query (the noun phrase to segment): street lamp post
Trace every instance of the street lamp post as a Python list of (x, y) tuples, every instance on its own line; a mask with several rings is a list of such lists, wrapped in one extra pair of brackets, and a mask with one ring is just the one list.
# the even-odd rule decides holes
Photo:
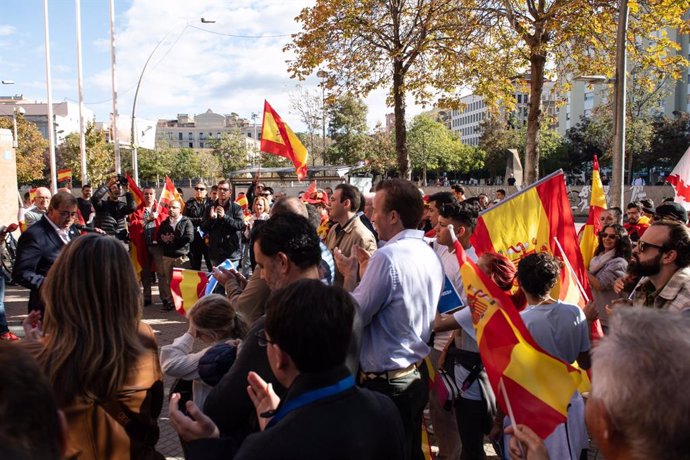
[(18, 139), (17, 124), (17, 120), (16, 117), (18, 112), (20, 115), (24, 115), (25, 111), (26, 110), (22, 107), (15, 107), (13, 110), (13, 148), (17, 149), (18, 147)]
[[(138, 138), (135, 126), (137, 100), (141, 84), (147, 67), (153, 56), (162, 43), (165, 41), (172, 30), (171, 30), (157, 43), (149, 55), (143, 67), (138, 80), (133, 100), (131, 123), (131, 137), (130, 141), (132, 148), (132, 168), (133, 178), (136, 184), (139, 185), (138, 176)], [(208, 19), (201, 18), (201, 22), (205, 24), (214, 23), (216, 21)], [(182, 32), (191, 25), (187, 23), (182, 31)]]

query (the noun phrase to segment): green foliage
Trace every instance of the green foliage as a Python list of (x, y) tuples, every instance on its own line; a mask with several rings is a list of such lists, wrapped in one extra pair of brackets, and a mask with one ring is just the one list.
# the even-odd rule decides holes
[[(86, 128), (85, 133), (87, 179), (92, 185), (97, 186), (106, 182), (112, 174), (114, 170), (114, 150), (113, 145), (106, 142), (106, 135), (105, 131), (97, 129), (94, 123), (89, 123)], [(58, 161), (60, 166), (68, 168), (72, 170), (73, 181), (75, 182), (81, 179), (81, 161), (80, 138), (78, 133), (72, 133), (67, 135), (64, 142), (58, 150)]]
[(138, 161), (140, 182), (145, 182), (152, 183), (157, 181), (163, 179), (165, 175), (170, 175), (175, 165), (177, 149), (167, 148), (153, 150), (140, 148), (138, 151)]
[(226, 133), (222, 133), (220, 139), (215, 139), (209, 144), (213, 150), (213, 154), (218, 160), (224, 175), (230, 172), (248, 167), (250, 163), (248, 157), (248, 151), (246, 138), (242, 133), (240, 129), (235, 127)]
[(352, 164), (365, 159), (366, 146), (368, 142), (367, 129), (367, 106), (363, 101), (352, 96), (346, 95), (337, 98), (328, 108), (329, 122), (328, 131), (333, 143), (326, 151), (325, 160), (331, 164)]
[[(45, 158), (48, 146), (48, 141), (43, 138), (38, 128), (34, 123), (27, 121), (23, 115), (17, 114), (16, 118), (17, 124), (17, 128), (18, 146), (16, 158), (17, 162), (17, 179), (19, 185), (25, 185), (38, 181), (47, 177), (46, 171), (47, 163)], [(0, 117), (0, 128), (5, 128), (13, 131), (12, 118)]]
[(396, 165), (395, 134), (378, 123), (369, 138), (366, 148), (365, 158), (368, 163), (368, 167), (372, 173), (378, 174), (386, 176), (391, 171), (395, 169)]

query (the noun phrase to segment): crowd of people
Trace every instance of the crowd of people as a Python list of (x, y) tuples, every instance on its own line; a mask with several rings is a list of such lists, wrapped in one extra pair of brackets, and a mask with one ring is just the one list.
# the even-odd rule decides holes
[[(126, 182), (115, 176), (93, 192), (85, 185), (79, 198), (64, 189), (51, 196), (47, 188), (24, 215), (26, 228), (19, 240), (13, 279), (30, 290), (29, 313), (24, 323), (25, 339), (4, 336), (0, 344), (0, 364), (15, 371), (0, 381), (0, 441), (12, 458), (157, 458), (158, 421), (164, 402), (163, 374), (177, 379), (168, 402), (170, 422), (179, 436), (186, 459), (310, 458), (423, 459), (424, 413), (428, 410), (440, 459), (482, 460), (488, 439), (505, 458), (586, 459), (590, 435), (606, 458), (687, 459), (690, 400), (677, 390), (690, 375), (684, 352), (690, 352), (690, 236), (685, 209), (673, 203), (631, 202), (625, 213), (615, 207), (602, 213), (597, 250), (586, 270), (594, 298), (584, 309), (550, 297), (561, 271), (561, 262), (546, 252), (527, 255), (516, 265), (500, 253), (477, 254), (470, 241), (480, 212), (505, 200), (505, 191), (469, 198), (461, 185), (427, 196), (407, 180), (386, 179), (366, 194), (346, 182), (323, 190), (314, 186), (295, 197), (276, 196), (258, 180), (235, 198), (229, 181), (195, 184), (193, 198), (159, 203), (154, 188), (144, 187), (138, 206)], [(551, 356), (593, 371), (591, 395), (572, 394), (566, 421), (543, 440), (501, 411), (483, 365), (470, 308), (439, 312), (439, 298), (451, 285), (465, 306), (468, 302), (455, 249), (455, 239), (490, 280), (508, 294), (534, 341)], [(170, 283), (174, 266), (201, 270), (202, 262), (218, 281), (218, 292), (201, 298), (188, 312), (188, 330), (170, 344), (158, 348), (153, 330), (141, 320), (143, 309), (153, 304), (152, 283), (157, 280), (163, 310), (174, 309)], [(452, 380), (459, 394), (444, 396), (430, 378), (439, 369)], [(606, 335), (596, 343), (591, 340), (592, 323), (599, 318)], [(137, 273), (135, 261), (145, 261)]]

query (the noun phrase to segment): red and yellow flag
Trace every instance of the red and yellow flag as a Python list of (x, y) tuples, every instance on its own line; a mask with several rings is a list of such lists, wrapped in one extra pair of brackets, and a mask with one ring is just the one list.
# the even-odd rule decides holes
[(246, 195), (243, 193), (239, 193), (235, 201), (243, 210), (247, 210), (249, 204)]
[(546, 438), (557, 426), (567, 420), (567, 410), (571, 397), (582, 381), (583, 375), (580, 370), (548, 354), (534, 341), (509, 296), (491, 281), (466, 254), (458, 240), (454, 242), (464, 286), (472, 316), (482, 361), (499, 404), (505, 414), (509, 413), (499, 383), (502, 381), (515, 418), (514, 422), (527, 425), (542, 439)]
[(128, 186), (130, 191), (137, 206), (139, 206), (143, 201), (143, 193), (141, 189), (137, 185), (134, 180), (130, 176), (128, 171), (125, 176), (128, 182)]
[(209, 274), (205, 272), (178, 268), (174, 268), (170, 287), (176, 309), (181, 315), (186, 316), (187, 313), (199, 299), (205, 295), (206, 286), (209, 280)]
[(71, 183), (72, 177), (72, 170), (70, 169), (62, 169), (57, 171), (57, 182), (58, 184), (70, 181)]
[(161, 191), (161, 195), (159, 201), (160, 204), (167, 207), (172, 200), (178, 200), (181, 205), (181, 210), (184, 211), (185, 205), (184, 201), (180, 195), (171, 179), (166, 175), (165, 178), (165, 185)]
[(590, 206), (588, 218), (585, 224), (580, 231), (580, 250), (582, 254), (584, 266), (588, 267), (591, 260), (598, 245), (598, 234), (601, 230), (600, 217), (603, 211), (607, 209), (606, 197), (600, 175), (598, 159), (595, 154), (593, 160), (592, 182), (589, 206)]
[[(481, 214), (471, 240), (479, 256), (485, 252), (496, 252), (504, 255), (517, 265), (520, 259), (532, 253), (541, 252), (548, 252), (560, 259), (567, 258), (573, 270), (575, 278), (568, 269), (561, 270), (561, 275), (551, 294), (555, 298), (574, 304), (585, 305), (578, 282), (590, 300), (591, 298), (586, 271), (579, 248), (571, 209), (566, 190), (563, 171), (558, 170)], [(560, 243), (563, 253), (558, 247)]]
[(295, 167), (295, 172), (300, 180), (306, 176), (307, 172), (307, 163), (308, 153), (306, 149), (294, 133), (269, 104), (266, 100), (265, 102), (261, 136), (261, 151), (271, 154), (281, 156), (291, 160)]

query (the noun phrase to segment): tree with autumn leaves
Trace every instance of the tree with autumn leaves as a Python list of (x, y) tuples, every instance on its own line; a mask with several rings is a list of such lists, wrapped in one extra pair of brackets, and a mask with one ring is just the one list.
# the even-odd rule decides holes
[[(388, 86), (396, 120), (396, 147), (399, 175), (410, 178), (410, 166), (405, 133), (405, 97), (412, 94), (418, 102), (429, 101), (434, 95), (445, 94), (451, 104), (459, 87), (468, 85), (495, 107), (500, 105), (510, 111), (517, 86), (528, 85), (530, 103), (526, 136), (525, 180), (533, 183), (539, 176), (539, 135), (543, 117), (541, 103), (545, 79), (552, 79), (567, 87), (567, 81), (578, 75), (593, 74), (613, 76), (618, 0), (317, 0), (315, 6), (303, 9), (297, 19), (303, 29), (285, 49), (296, 55), (289, 65), (292, 77), (305, 78), (319, 68), (328, 73), (328, 90), (364, 95), (376, 88)], [(680, 78), (688, 62), (665, 31), (673, 29), (686, 34), (689, 28), (682, 16), (690, 7), (689, 0), (649, 0), (643, 2), (629, 1), (630, 17), (627, 41), (630, 60), (652, 70), (648, 83), (652, 87), (659, 78)]]

